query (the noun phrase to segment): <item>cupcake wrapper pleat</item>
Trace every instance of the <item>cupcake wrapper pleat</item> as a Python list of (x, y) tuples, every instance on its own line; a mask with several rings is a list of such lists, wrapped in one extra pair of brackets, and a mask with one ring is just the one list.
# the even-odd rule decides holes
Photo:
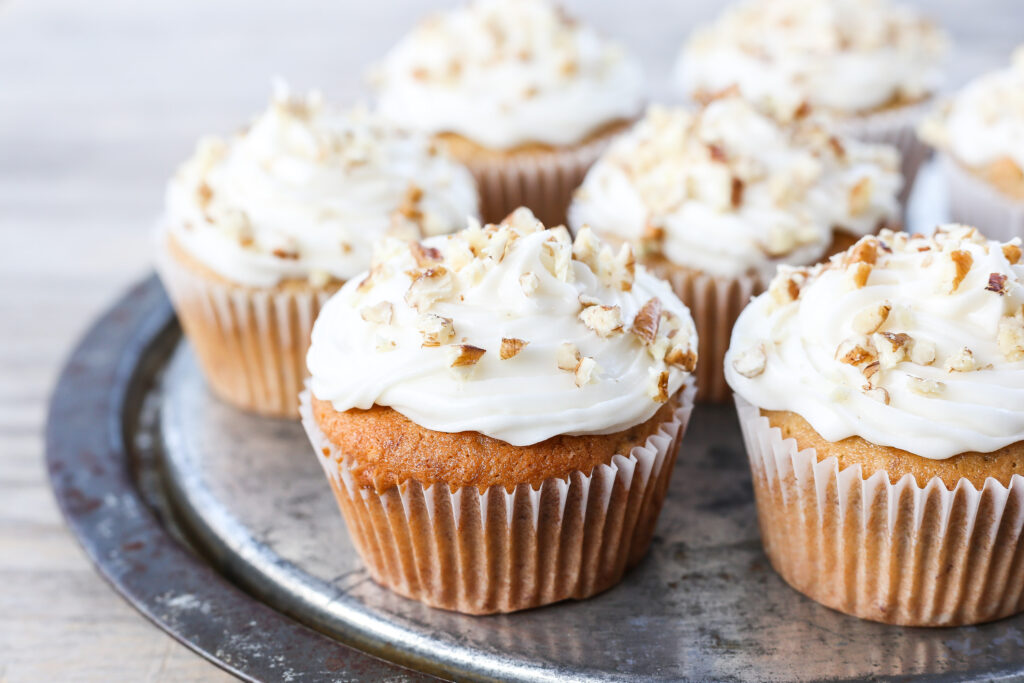
[(494, 158), (486, 157), (461, 159), (475, 177), (480, 193), (482, 218), (487, 222), (497, 223), (518, 207), (525, 206), (531, 209), (537, 218), (549, 227), (565, 224), (567, 210), (573, 193), (582, 182), (587, 171), (609, 144), (613, 135), (599, 137), (576, 148), (527, 153)]
[(949, 195), (951, 217), (956, 222), (977, 227), (987, 238), (1006, 242), (1014, 237), (1024, 237), (1024, 201), (1009, 198), (987, 182), (972, 173), (946, 154), (941, 154), (939, 158)]
[(975, 624), (1009, 616), (1024, 610), (1024, 477), (1014, 474), (1008, 487), (989, 477), (980, 491), (964, 478), (950, 491), (938, 477), (921, 486), (908, 474), (893, 485), (883, 471), (864, 479), (859, 464), (840, 470), (835, 457), (818, 461), (815, 449), (799, 450), (794, 439), (784, 440), (757, 408), (736, 396), (736, 404), (750, 462), (763, 545), (773, 567), (793, 588), (834, 609), (873, 621), (914, 626), (947, 626)]
[(587, 598), (618, 583), (627, 569), (638, 563), (648, 549), (671, 475), (679, 443), (693, 407), (693, 388), (685, 391), (682, 404), (648, 441), (625, 456), (617, 455), (590, 473), (574, 472), (566, 479), (549, 479), (536, 489), (523, 483), (510, 492), (500, 485), (480, 490), (472, 486), (452, 490), (445, 484), (424, 485), (412, 480), (379, 493), (356, 482), (347, 460), (320, 430), (313, 417), (308, 390), (300, 397), (302, 422), (338, 502), (354, 544), (374, 581), (400, 594), (432, 606), (472, 614), (511, 612), (573, 598)]
[(765, 288), (759, 277), (751, 275), (732, 277), (713, 276), (698, 272), (682, 270), (669, 265), (660, 266), (656, 263), (647, 267), (657, 275), (669, 281), (674, 291), (687, 306), (695, 323), (698, 334), (697, 399), (702, 402), (726, 402), (732, 393), (724, 378), (724, 358), (730, 342), (733, 325), (752, 297), (761, 293)]
[(215, 281), (178, 262), (173, 255), (161, 248), (157, 261), (157, 269), (210, 388), (221, 399), (239, 408), (269, 416), (294, 418), (298, 416), (298, 395), (308, 374), (305, 363), (312, 327), (319, 311), (330, 295), (329, 291), (280, 291), (256, 289)]
[(932, 100), (923, 103), (897, 108), (859, 117), (840, 119), (835, 122), (838, 131), (842, 134), (864, 142), (889, 144), (897, 148), (901, 155), (901, 171), (905, 181), (899, 197), (900, 203), (905, 209), (917, 175), (921, 167), (930, 155), (930, 148), (919, 139), (916, 127), (932, 106)]

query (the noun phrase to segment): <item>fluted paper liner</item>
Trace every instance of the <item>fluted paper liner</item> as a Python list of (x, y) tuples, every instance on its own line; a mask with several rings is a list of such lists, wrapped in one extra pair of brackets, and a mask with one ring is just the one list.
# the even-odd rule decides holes
[(732, 394), (726, 382), (724, 375), (724, 358), (730, 342), (733, 325), (752, 297), (764, 292), (764, 285), (759, 277), (752, 275), (736, 277), (715, 276), (674, 266), (668, 263), (654, 263), (644, 265), (661, 278), (668, 280), (674, 291), (689, 309), (698, 333), (698, 361), (696, 371), (698, 392), (697, 399), (702, 402), (726, 402)]
[(334, 291), (258, 289), (217, 281), (181, 263), (162, 246), (158, 251), (157, 268), (209, 386), (218, 397), (239, 408), (269, 416), (294, 418), (298, 416), (298, 396), (308, 375), (305, 360), (313, 324), (322, 306)]
[(1005, 195), (992, 185), (976, 175), (946, 154), (940, 154), (940, 165), (946, 181), (950, 204), (950, 213), (953, 221), (977, 227), (987, 238), (1005, 242), (1017, 236), (1024, 237), (1024, 201), (1014, 199)]
[(783, 440), (779, 429), (773, 428), (759, 410), (737, 395), (736, 404), (752, 471), (763, 546), (775, 570), (794, 588), (828, 607), (863, 618), (893, 624), (924, 626), (948, 626), (974, 624), (1006, 617), (1022, 611), (1024, 580), (1024, 477), (1014, 474), (1008, 487), (989, 477), (980, 491), (964, 478), (950, 491), (938, 477), (921, 486), (908, 474), (893, 485), (884, 471), (864, 479), (859, 464), (840, 470), (834, 457), (818, 461), (815, 449), (799, 450), (794, 439)]
[(498, 156), (460, 156), (459, 161), (469, 168), (477, 183), (480, 195), (481, 216), (485, 222), (499, 222), (519, 206), (529, 207), (537, 218), (550, 227), (566, 223), (566, 214), (573, 193), (582, 182), (586, 173), (615, 136), (609, 133), (572, 148), (560, 148), (551, 150), (516, 153)]
[(573, 598), (582, 600), (618, 584), (626, 570), (638, 563), (648, 548), (673, 469), (679, 443), (693, 407), (693, 388), (685, 390), (681, 406), (642, 447), (635, 447), (628, 456), (615, 455), (609, 464), (596, 467), (591, 473), (574, 472), (566, 479), (548, 479), (537, 489), (523, 483), (510, 492), (500, 485), (478, 490), (474, 485), (453, 490), (441, 483), (424, 486), (413, 479), (380, 493), (355, 483), (345, 456), (327, 439), (314, 420), (308, 390), (301, 397), (302, 422), (338, 502), (354, 544), (374, 581), (400, 594), (436, 607), (472, 614), (511, 612)]
[(901, 155), (901, 171), (905, 181), (899, 197), (901, 204), (905, 209), (917, 175), (921, 167), (930, 155), (930, 148), (918, 138), (917, 127), (920, 121), (927, 113), (932, 105), (932, 100), (921, 103), (897, 107), (866, 115), (836, 119), (837, 130), (842, 134), (864, 142), (889, 144), (897, 148)]

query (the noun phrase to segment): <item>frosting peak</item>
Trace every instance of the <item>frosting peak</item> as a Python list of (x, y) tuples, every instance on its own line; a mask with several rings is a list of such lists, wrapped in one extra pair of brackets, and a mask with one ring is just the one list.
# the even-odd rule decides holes
[(781, 268), (768, 290), (745, 308), (734, 329), (725, 369), (729, 385), (746, 400), (763, 409), (795, 411), (829, 442), (856, 435), (873, 443), (898, 448), (927, 458), (944, 459), (963, 452), (990, 452), (1024, 439), (1024, 268), (1019, 237), (1008, 243), (989, 241), (968, 225), (941, 226), (932, 238), (883, 230), (878, 238), (868, 237), (827, 263), (810, 269)]
[(167, 188), (167, 226), (177, 241), (201, 262), (230, 280), (253, 286), (271, 286), (285, 279), (346, 279), (367, 268), (374, 239), (389, 233), (417, 237), (453, 231), (477, 211), (477, 193), (471, 174), (421, 135), (403, 132), (361, 108), (346, 112), (327, 107), (318, 92), (301, 99), (279, 87), (268, 109), (243, 132), (231, 139), (208, 138), (201, 141), (194, 156), (180, 168)]
[(892, 147), (862, 143), (832, 133), (824, 121), (810, 116), (786, 123), (778, 121), (736, 96), (716, 99), (701, 109), (651, 107), (635, 128), (617, 139), (587, 175), (570, 208), (569, 221), (575, 229), (587, 224), (598, 232), (643, 245), (646, 251), (660, 252), (672, 262), (715, 275), (738, 276), (755, 270), (767, 281), (778, 263), (809, 264), (823, 257), (837, 228), (858, 236), (875, 231), (880, 224), (898, 219), (899, 153)]
[(611, 434), (647, 420), (690, 379), (696, 362), (696, 334), (688, 310), (663, 282), (636, 265), (628, 245), (614, 252), (585, 230), (573, 242), (564, 226), (546, 231), (527, 209), (519, 209), (499, 225), (473, 225), (457, 234), (413, 243), (391, 239), (379, 245), (370, 273), (345, 285), (324, 307), (314, 327), (308, 359), (313, 394), (339, 410), (388, 405), (425, 428), (443, 432), (477, 431), (515, 445), (529, 445), (560, 434)]
[(504, 149), (531, 143), (572, 146), (608, 123), (633, 117), (642, 106), (643, 77), (638, 63), (627, 57), (619, 46), (605, 40), (592, 29), (572, 20), (546, 0), (479, 0), (454, 10), (428, 18), (403, 39), (371, 74), (383, 113), (406, 126), (432, 133), (455, 133), (489, 148)]
[(793, 112), (805, 104), (846, 114), (860, 114), (892, 104), (901, 104), (925, 98), (936, 90), (941, 80), (939, 65), (946, 46), (945, 34), (910, 8), (891, 5), (887, 0), (746, 0), (726, 11), (715, 23), (698, 30), (679, 56), (677, 78), (687, 93), (709, 95), (736, 86), (746, 98), (780, 111)]

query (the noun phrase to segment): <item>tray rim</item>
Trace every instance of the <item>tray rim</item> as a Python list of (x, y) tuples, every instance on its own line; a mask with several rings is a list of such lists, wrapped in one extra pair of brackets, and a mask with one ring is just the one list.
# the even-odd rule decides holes
[(50, 484), (67, 525), (99, 573), (116, 592), (156, 626), (210, 662), (244, 681), (278, 680), (295, 661), (303, 662), (304, 678), (315, 680), (384, 680), (433, 679), (359, 650), (308, 627), (246, 593), (172, 535), (139, 491), (127, 431), (143, 391), (143, 383), (168, 359), (181, 330), (159, 278), (152, 274), (133, 285), (102, 313), (74, 345), (52, 389), (45, 428), (45, 461)]

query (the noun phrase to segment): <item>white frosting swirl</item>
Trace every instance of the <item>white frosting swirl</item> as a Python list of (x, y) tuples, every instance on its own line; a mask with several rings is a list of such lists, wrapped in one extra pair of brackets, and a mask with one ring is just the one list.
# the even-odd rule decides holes
[(646, 116), (629, 132), (618, 138), (588, 173), (569, 210), (569, 223), (576, 229), (586, 224), (601, 233), (657, 250), (674, 263), (715, 275), (733, 276), (757, 271), (767, 282), (778, 263), (808, 264), (823, 257), (837, 228), (858, 235), (874, 232), (881, 223), (898, 219), (898, 194), (902, 184), (897, 149), (888, 146), (867, 144), (829, 133), (829, 127), (819, 120), (806, 118), (783, 125), (736, 96), (713, 101), (701, 110), (650, 108)]
[(1017, 168), (1024, 170), (1024, 45), (1015, 52), (1011, 67), (979, 77), (965, 87), (922, 125), (921, 134), (928, 142), (947, 151), (962, 163), (972, 167), (979, 167), (1006, 159), (1013, 161)]
[(479, 0), (458, 9), (429, 17), (392, 49), (372, 75), (381, 111), (406, 127), (433, 133), (454, 133), (491, 149), (506, 149), (530, 143), (564, 146), (579, 143), (601, 126), (637, 115), (643, 103), (643, 76), (639, 64), (587, 26), (574, 22), (546, 0)]
[(945, 459), (963, 452), (991, 452), (1024, 439), (1024, 274), (1019, 237), (1004, 245), (981, 238), (975, 229), (964, 226), (944, 226), (931, 238), (883, 231), (877, 240), (869, 236), (830, 263), (808, 270), (781, 269), (768, 292), (756, 298), (743, 312), (735, 326), (725, 362), (726, 380), (739, 395), (759, 408), (796, 412), (827, 440), (836, 441), (856, 435), (878, 445), (901, 449), (931, 459)]
[(166, 225), (177, 242), (204, 264), (232, 281), (255, 287), (270, 287), (285, 279), (308, 278), (313, 282), (349, 278), (366, 269), (375, 239), (389, 233), (418, 236), (449, 232), (463, 225), (467, 216), (477, 216), (477, 189), (469, 171), (443, 154), (424, 136), (401, 131), (362, 110), (342, 112), (327, 108), (316, 93), (301, 101), (279, 89), (266, 112), (232, 140), (203, 139), (194, 157), (180, 167), (167, 189)]
[(933, 93), (941, 83), (940, 63), (947, 45), (944, 33), (910, 8), (891, 5), (887, 0), (747, 0), (726, 11), (714, 24), (698, 29), (681, 53), (676, 68), (677, 82), (688, 94), (715, 93), (735, 86), (747, 98), (763, 106), (791, 112), (805, 104), (846, 114), (862, 114), (895, 102), (919, 100)]
[[(381, 245), (367, 279), (350, 281), (326, 304), (314, 326), (308, 360), (313, 394), (339, 410), (388, 405), (425, 428), (446, 432), (476, 431), (520, 447), (558, 435), (614, 433), (645, 421), (689, 380), (696, 360), (696, 334), (688, 310), (662, 281), (635, 266), (628, 246), (615, 253), (584, 231), (573, 245), (564, 227), (546, 231), (527, 209), (520, 209), (499, 226), (474, 226), (456, 235), (428, 239), (421, 245), (391, 239)], [(638, 324), (646, 339), (632, 327), (643, 309), (650, 324)], [(651, 300), (660, 300), (660, 318)]]

